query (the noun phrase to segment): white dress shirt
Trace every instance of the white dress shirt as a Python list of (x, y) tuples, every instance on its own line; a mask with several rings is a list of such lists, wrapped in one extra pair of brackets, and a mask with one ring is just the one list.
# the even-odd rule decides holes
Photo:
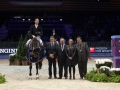
[(37, 27), (39, 26), (35, 24), (36, 29)]

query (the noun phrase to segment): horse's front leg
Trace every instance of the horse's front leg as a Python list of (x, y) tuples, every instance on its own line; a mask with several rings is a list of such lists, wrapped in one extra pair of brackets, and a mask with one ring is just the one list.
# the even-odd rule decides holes
[(30, 72), (29, 70), (29, 79), (32, 79), (32, 71), (31, 73), (32, 69), (32, 63), (30, 63), (29, 68)]
[(42, 63), (43, 59), (42, 61), (38, 62), (39, 69), (43, 68), (42, 67)]
[(36, 63), (36, 80), (39, 79), (38, 69), (38, 65), (40, 64)]

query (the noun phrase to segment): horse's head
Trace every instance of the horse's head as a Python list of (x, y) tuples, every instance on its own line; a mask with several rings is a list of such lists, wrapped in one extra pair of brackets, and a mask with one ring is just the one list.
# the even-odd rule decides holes
[(35, 38), (31, 40), (30, 45), (31, 50), (32, 49), (34, 57), (38, 57), (38, 53), (40, 52), (40, 45), (39, 41)]

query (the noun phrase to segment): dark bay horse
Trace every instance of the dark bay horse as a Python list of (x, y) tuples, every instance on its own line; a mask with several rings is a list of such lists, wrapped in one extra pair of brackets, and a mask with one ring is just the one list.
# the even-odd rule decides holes
[(26, 55), (27, 59), (30, 63), (29, 70), (30, 68), (29, 77), (28, 79), (32, 79), (32, 71), (31, 73), (32, 69), (32, 63), (35, 63), (36, 65), (36, 80), (40, 78), (39, 77), (38, 69), (41, 69), (42, 65), (42, 63), (44, 55), (44, 51), (43, 46), (41, 46), (39, 41), (35, 38), (33, 39), (31, 39), (30, 43), (28, 45), (27, 51), (28, 49), (27, 56)]

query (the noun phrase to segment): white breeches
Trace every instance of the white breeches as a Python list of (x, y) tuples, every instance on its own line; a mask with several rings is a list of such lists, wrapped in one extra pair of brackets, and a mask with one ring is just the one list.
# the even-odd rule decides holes
[[(40, 43), (41, 46), (43, 46), (43, 42), (40, 37), (41, 36), (36, 36), (36, 38)], [(30, 43), (31, 39), (29, 39), (26, 44), (27, 47), (29, 43)]]

